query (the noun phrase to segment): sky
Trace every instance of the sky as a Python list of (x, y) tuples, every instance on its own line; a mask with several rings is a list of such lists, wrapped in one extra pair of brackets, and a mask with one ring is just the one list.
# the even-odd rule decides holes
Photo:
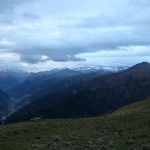
[(145, 61), (150, 62), (150, 0), (141, 0), (143, 1), (135, 0), (23, 0), (0, 0), (0, 69), (18, 69), (28, 71), (40, 71), (49, 70), (55, 68), (69, 67), (70, 68), (85, 66), (110, 66), (133, 65)]

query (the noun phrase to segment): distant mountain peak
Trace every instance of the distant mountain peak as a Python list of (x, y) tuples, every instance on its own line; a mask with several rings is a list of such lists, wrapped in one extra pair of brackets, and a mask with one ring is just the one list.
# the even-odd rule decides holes
[(146, 62), (141, 62), (141, 63), (134, 65), (136, 66), (131, 67), (131, 69), (142, 69), (149, 68), (150, 70), (150, 63)]
[(150, 65), (150, 63), (146, 62), (143, 62), (139, 64), (143, 65)]
[(144, 65), (142, 66), (146, 65), (150, 65), (150, 63), (146, 62), (142, 62), (136, 65)]

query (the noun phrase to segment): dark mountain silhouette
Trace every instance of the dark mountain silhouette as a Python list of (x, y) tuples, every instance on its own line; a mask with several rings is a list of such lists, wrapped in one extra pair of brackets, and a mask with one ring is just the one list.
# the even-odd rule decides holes
[[(73, 87), (68, 89), (72, 90), (67, 90), (63, 92), (59, 92), (52, 95), (52, 93), (28, 105), (12, 115), (6, 120), (9, 122), (13, 122), (30, 120), (32, 117), (41, 116), (44, 118), (76, 118), (83, 117), (96, 116), (109, 113), (113, 111), (122, 106), (136, 102), (150, 97), (150, 63), (141, 63), (126, 70), (117, 73), (100, 76), (95, 77), (90, 80), (83, 80)], [(53, 105), (50, 105), (50, 101), (57, 102)], [(40, 106), (44, 105), (44, 107)]]
[(43, 72), (35, 73), (33, 74), (26, 80), (22, 83), (15, 87), (7, 91), (7, 92), (16, 104), (17, 102), (18, 104), (18, 105), (22, 106), (25, 104), (27, 104), (38, 98), (43, 96), (49, 93), (54, 92), (58, 90), (59, 86), (57, 88), (57, 84), (63, 80), (64, 79), (68, 77), (76, 75), (81, 74), (80, 72), (67, 69), (62, 69), (64, 70), (55, 70)]
[[(44, 72), (36, 73), (29, 77), (28, 80), (24, 81), (24, 82), (8, 91), (7, 91), (12, 98), (17, 107), (18, 108), (19, 108), (30, 103), (35, 100), (39, 99), (39, 98), (44, 96), (49, 98), (52, 92), (52, 98), (53, 96), (53, 93), (57, 93), (60, 92), (66, 96), (66, 94), (65, 92), (69, 93), (69, 92), (73, 91), (73, 87), (79, 84), (80, 82), (90, 80), (101, 75), (111, 73), (111, 72), (100, 71), (96, 73), (94, 73), (82, 74), (78, 71), (71, 70), (66, 68), (66, 69), (59, 70), (55, 70)], [(57, 103), (55, 99), (53, 103), (53, 98), (52, 99), (51, 97), (51, 102), (48, 102), (53, 104)]]
[(4, 92), (0, 89), (0, 118), (3, 116), (7, 116), (9, 113), (9, 107), (11, 104), (11, 102), (9, 96)]

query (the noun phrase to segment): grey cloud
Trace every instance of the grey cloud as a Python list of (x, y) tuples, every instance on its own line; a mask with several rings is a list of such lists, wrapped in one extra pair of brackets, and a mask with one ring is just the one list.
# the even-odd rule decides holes
[(42, 62), (45, 60), (42, 60), (40, 55), (21, 55), (21, 60), (28, 63), (35, 63)]
[(76, 31), (72, 30), (64, 30), (63, 36), (59, 38), (55, 41), (56, 43), (54, 44), (53, 40), (47, 40), (43, 39), (43, 35), (42, 37), (34, 38), (30, 37), (30, 33), (23, 41), (18, 39), (18, 41), (19, 45), (15, 45), (17, 46), (13, 49), (14, 52), (19, 53), (22, 57), (21, 56), (22, 61), (25, 61), (35, 63), (42, 61), (44, 61), (39, 58), (43, 55), (49, 56), (50, 59), (56, 61), (62, 61), (62, 62), (71, 60), (74, 61), (83, 61), (74, 56), (80, 53), (93, 52), (103, 50), (120, 50), (120, 47), (136, 46), (141, 45), (150, 45), (150, 33), (148, 29), (144, 27), (139, 29), (140, 28), (136, 27), (128, 30), (112, 30), (104, 32), (103, 31), (95, 30), (94, 34), (89, 31), (82, 30)]
[[(139, 7), (139, 4), (138, 7), (124, 8), (123, 7), (122, 12), (115, 12), (115, 9), (114, 12), (105, 14), (106, 15), (101, 14), (101, 15), (86, 17), (87, 18), (82, 18), (81, 21), (76, 23), (77, 24), (70, 25), (66, 25), (66, 27), (86, 28), (94, 28), (111, 27), (118, 27), (137, 26), (149, 26), (150, 24), (150, 16), (149, 18), (150, 10), (150, 6), (149, 1), (146, 0), (144, 4), (145, 4), (143, 9), (143, 7)], [(146, 6), (149, 5), (149, 7)], [(65, 25), (64, 26), (65, 28)]]
[[(15, 29), (9, 29), (5, 31), (2, 31), (0, 37), (7, 38), (17, 44), (10, 49), (15, 53), (19, 53), (21, 57), (21, 61), (31, 63), (36, 63), (45, 61), (50, 60), (63, 62), (68, 61), (85, 61), (85, 59), (81, 59), (76, 57), (77, 54), (105, 50), (107, 51), (112, 50), (121, 50), (120, 47), (124, 47), (142, 45), (146, 46), (150, 45), (150, 29), (149, 31), (150, 21), (149, 17), (150, 11), (150, 4), (149, 0), (144, 0), (139, 2), (135, 0), (115, 0), (117, 1), (110, 0), (105, 2), (101, 0), (96, 0), (88, 2), (84, 0), (85, 6), (80, 0), (74, 1), (64, 0), (66, 1), (46, 1), (44, 4), (43, 1), (39, 0), (37, 4), (28, 8), (22, 5), (21, 7), (23, 11), (19, 10), (15, 13), (21, 14), (23, 18), (29, 19), (29, 22), (22, 18), (18, 20), (14, 17), (11, 21), (8, 16), (8, 20), (4, 20), (0, 19), (0, 26), (2, 22), (13, 21), (15, 23), (11, 26)], [(0, 9), (4, 12), (12, 10), (18, 5), (29, 2), (29, 0), (25, 2), (20, 0), (2, 0), (2, 6), (1, 4)], [(48, 56), (48, 59), (42, 59), (42, 55)], [(39, 8), (37, 9), (31, 9), (34, 8)]]
[(22, 15), (24, 18), (31, 19), (39, 19), (39, 16), (34, 13), (25, 13)]
[(68, 55), (64, 55), (62, 56), (61, 54), (61, 56), (57, 54), (57, 55), (51, 57), (51, 60), (59, 62), (73, 61), (86, 61), (86, 59), (78, 58), (73, 55), (72, 56), (70, 55), (66, 56)]
[(12, 48), (12, 46), (7, 44), (0, 44), (0, 49), (8, 49)]
[(34, 0), (0, 0), (0, 13), (3, 13), (12, 12), (14, 8), (18, 5), (26, 3), (36, 1)]
[[(51, 60), (59, 62), (74, 61), (85, 61), (85, 59), (83, 59), (75, 57), (75, 54), (79, 54), (77, 53), (80, 52), (78, 49), (71, 47), (66, 48), (64, 44), (64, 47), (56, 47), (54, 48), (53, 46), (45, 47), (43, 46), (42, 48), (41, 46), (31, 47), (31, 44), (30, 47), (25, 46), (24, 45), (25, 49), (14, 50), (14, 52), (17, 51), (15, 52), (21, 55), (21, 60), (25, 62), (32, 63), (45, 62), (43, 61)], [(42, 56), (46, 56), (49, 58), (45, 59), (42, 59)], [(75, 49), (77, 50), (75, 53)], [(23, 45), (22, 46), (23, 48)]]
[(25, 62), (29, 63), (34, 64), (41, 62), (45, 62), (46, 61), (51, 60), (59, 62), (75, 61), (86, 61), (86, 59), (78, 58), (77, 57), (68, 55), (69, 56), (65, 55), (58, 55), (60, 54), (51, 55), (45, 59), (42, 59), (42, 54), (38, 55), (34, 54), (35, 55), (31, 55), (21, 54), (21, 58), (20, 59)]
[(13, 21), (7, 18), (3, 19), (0, 19), (0, 24), (3, 25), (9, 25), (7, 24), (12, 25), (13, 25)]

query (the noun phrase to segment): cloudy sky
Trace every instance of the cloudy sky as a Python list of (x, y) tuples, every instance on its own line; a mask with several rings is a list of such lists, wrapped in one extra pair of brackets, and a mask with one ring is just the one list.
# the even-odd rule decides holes
[(150, 0), (74, 0), (0, 0), (0, 69), (13, 69), (11, 68), (33, 71), (48, 70), (53, 68), (89, 66), (98, 65), (112, 66), (121, 65), (132, 65), (144, 61), (150, 62)]

